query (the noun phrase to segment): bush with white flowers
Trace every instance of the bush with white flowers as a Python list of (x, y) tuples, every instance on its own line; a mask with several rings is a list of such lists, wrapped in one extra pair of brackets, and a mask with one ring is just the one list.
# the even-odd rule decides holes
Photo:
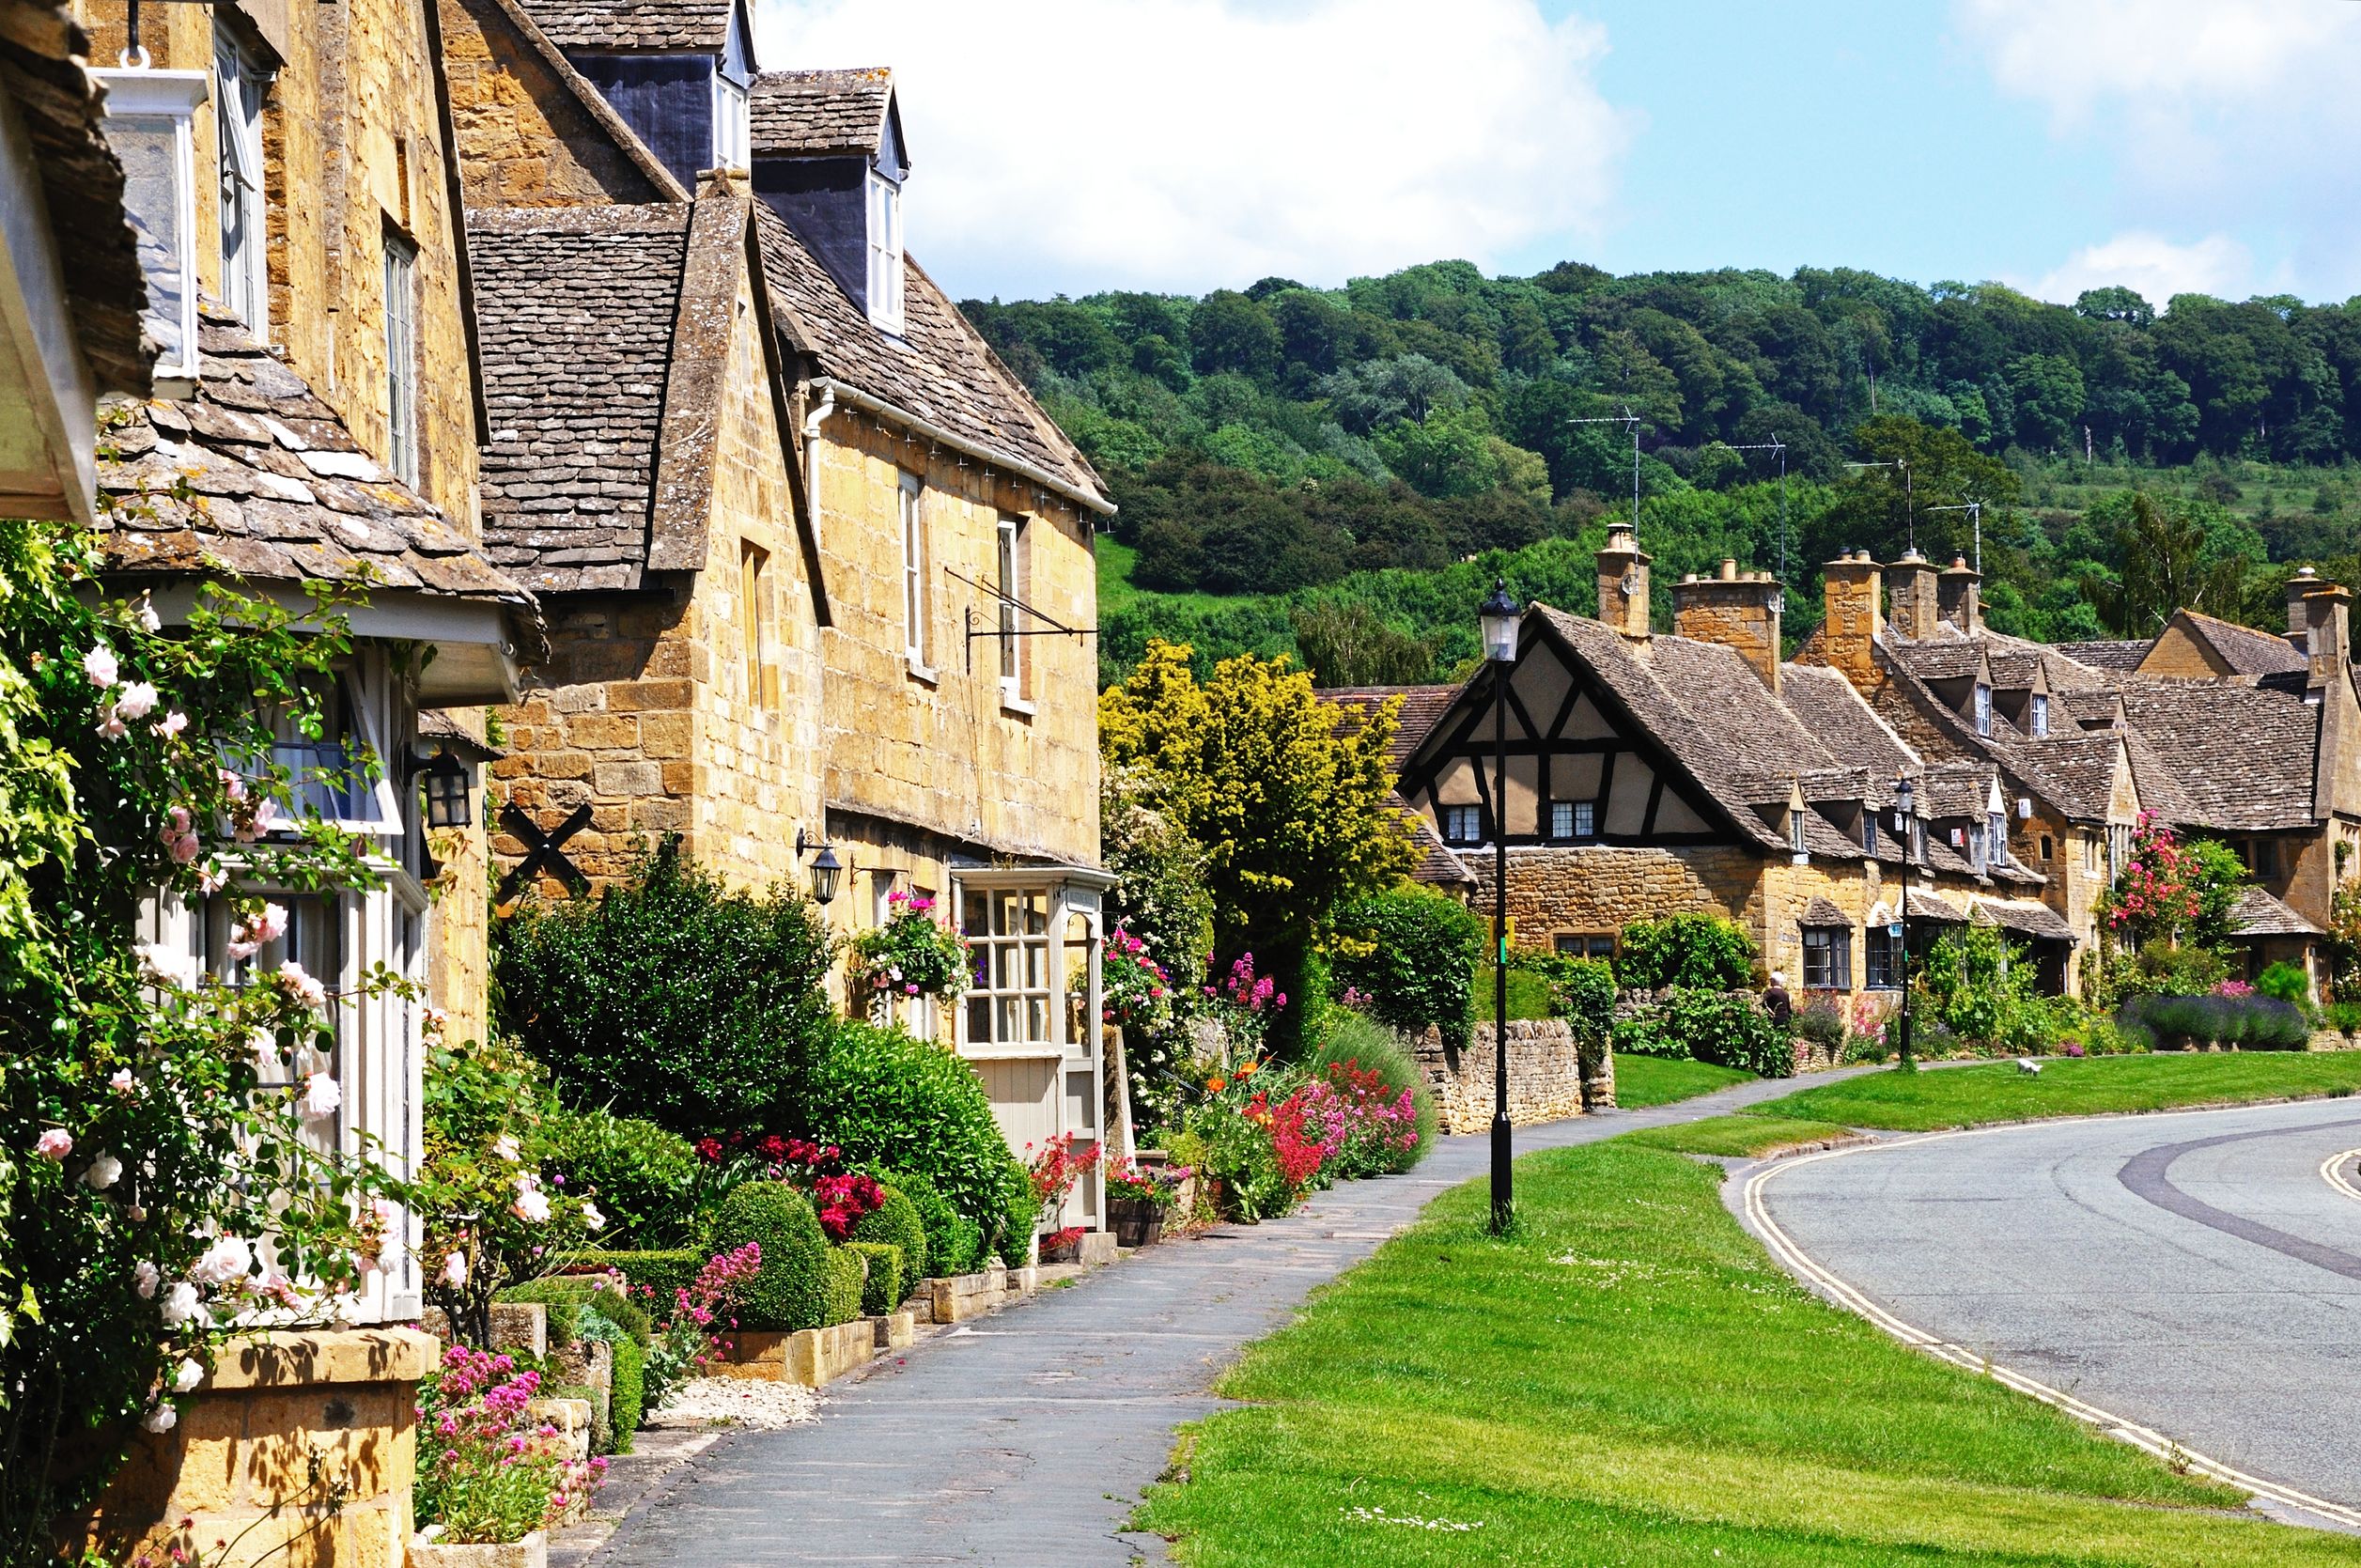
[(295, 782), (273, 759), (274, 730), (321, 731), (320, 697), (349, 647), (337, 595), (294, 609), (210, 588), (171, 633), (144, 599), (109, 599), (99, 588), (91, 534), (65, 524), (0, 521), (0, 1563), (48, 1560), (52, 1521), (87, 1504), (142, 1427), (168, 1431), (236, 1324), (332, 1322), (386, 1248), (396, 1185), (372, 1159), (339, 1154), (319, 1129), (342, 1095), (332, 1075), (328, 990), (292, 964), (226, 984), (184, 955), (139, 945), (143, 899), (227, 902), (233, 954), (248, 961), (285, 930), (286, 909), (240, 890), (250, 885), (329, 890), (375, 884), (354, 844), (323, 822), (289, 815)]

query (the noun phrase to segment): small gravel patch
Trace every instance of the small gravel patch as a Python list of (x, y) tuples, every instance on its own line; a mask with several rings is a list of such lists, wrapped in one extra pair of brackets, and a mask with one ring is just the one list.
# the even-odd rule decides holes
[(814, 1390), (798, 1385), (762, 1380), (707, 1377), (688, 1380), (667, 1398), (657, 1415), (660, 1425), (676, 1426), (724, 1421), (753, 1429), (775, 1430), (816, 1420), (817, 1399)]

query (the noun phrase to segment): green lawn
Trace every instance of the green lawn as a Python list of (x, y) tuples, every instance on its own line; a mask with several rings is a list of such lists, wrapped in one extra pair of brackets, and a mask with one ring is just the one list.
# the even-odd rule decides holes
[(1824, 1085), (1752, 1107), (1747, 1113), (1897, 1130), (1925, 1130), (2066, 1115), (2152, 1110), (2221, 1103), (2349, 1094), (2361, 1090), (2361, 1053), (2245, 1052), (2242, 1053), (2169, 1053), (2084, 1059), (2044, 1058), (2040, 1075), (2025, 1075), (2011, 1062), (1904, 1074), (1887, 1070)]
[(1738, 1069), (1688, 1061), (1633, 1055), (1615, 1056), (1616, 1102), (1621, 1109), (1632, 1110), (1670, 1103), (1752, 1079), (1752, 1075)]
[(1625, 1135), (1630, 1141), (1653, 1148), (1701, 1155), (1752, 1158), (1779, 1150), (1846, 1137), (1853, 1129), (1832, 1123), (1741, 1112)]
[(1518, 1162), (1519, 1233), (1506, 1243), (1484, 1235), (1480, 1184), (1452, 1189), (1412, 1228), (1316, 1296), (1298, 1324), (1253, 1346), (1219, 1384), (1222, 1395), (1252, 1403), (1186, 1429), (1171, 1481), (1149, 1493), (1138, 1522), (1181, 1540), (1180, 1560), (1205, 1568), (1296, 1564), (1721, 1564), (1818, 1568), (1877, 1564), (2156, 1565), (2213, 1568), (2361, 1564), (2361, 1542), (2228, 1514), (2236, 1494), (2168, 1468), (1994, 1383), (1902, 1348), (1864, 1322), (1814, 1299), (1773, 1265), (1721, 1207), (1717, 1171), (1626, 1138)]

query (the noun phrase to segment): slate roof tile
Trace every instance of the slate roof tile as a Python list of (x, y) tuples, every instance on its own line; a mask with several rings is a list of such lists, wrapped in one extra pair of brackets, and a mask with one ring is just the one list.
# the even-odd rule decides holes
[(2195, 810), (2183, 821), (2226, 831), (2312, 827), (2320, 710), (2305, 703), (2302, 680), (2258, 684), (2235, 681), (2156, 682), (2133, 679), (2120, 689), (2128, 722), (2153, 749)]
[(2175, 616), (2192, 635), (2207, 643), (2222, 659), (2232, 674), (2253, 675), (2306, 671), (2308, 667), (2308, 656), (2295, 647), (2286, 637), (2263, 631), (2183, 608)]
[(754, 155), (875, 155), (879, 149), (893, 86), (892, 71), (884, 67), (765, 72), (755, 77), (750, 91), (751, 147)]
[(2228, 913), (2228, 927), (2233, 935), (2250, 937), (2274, 936), (2322, 936), (2322, 929), (2261, 887), (2249, 886), (2243, 889)]
[(524, 8), (546, 35), (563, 49), (634, 51), (672, 50), (720, 53), (725, 48), (733, 8), (730, 0), (524, 0)]
[(2136, 669), (2152, 644), (2150, 640), (2110, 640), (2060, 643), (2053, 645), (2058, 654), (2097, 671), (2128, 674)]

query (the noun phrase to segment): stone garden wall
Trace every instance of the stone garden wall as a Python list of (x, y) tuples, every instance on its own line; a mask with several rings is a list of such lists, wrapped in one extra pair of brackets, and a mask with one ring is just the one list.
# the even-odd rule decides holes
[[(1511, 1122), (1518, 1125), (1554, 1121), (1614, 1106), (1612, 1055), (1602, 1049), (1586, 1082), (1578, 1044), (1564, 1020), (1512, 1020), (1508, 1025)], [(1494, 1024), (1479, 1022), (1467, 1049), (1450, 1050), (1432, 1027), (1416, 1043), (1416, 1054), (1437, 1101), (1441, 1132), (1452, 1134), (1482, 1132), (1490, 1126), (1495, 1101)]]

